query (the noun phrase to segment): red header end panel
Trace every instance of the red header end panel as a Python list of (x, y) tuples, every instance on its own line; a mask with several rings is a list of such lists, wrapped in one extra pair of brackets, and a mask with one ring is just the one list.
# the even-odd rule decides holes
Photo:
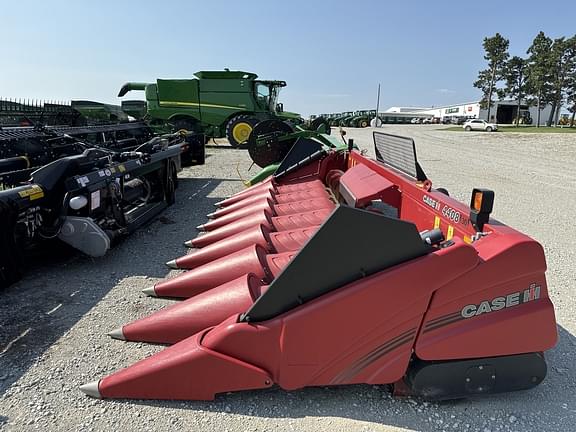
[(505, 226), (487, 226), (485, 230), (493, 233), (473, 243), (483, 262), (473, 270), (438, 290), (434, 295), (416, 343), (416, 355), (423, 360), (457, 359), (487, 357), (544, 351), (553, 347), (558, 339), (553, 306), (548, 296), (545, 274), (546, 264), (542, 247), (535, 241)]

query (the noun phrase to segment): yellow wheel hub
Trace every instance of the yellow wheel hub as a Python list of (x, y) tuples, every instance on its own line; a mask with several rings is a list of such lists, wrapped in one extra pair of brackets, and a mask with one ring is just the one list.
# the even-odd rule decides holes
[(235, 140), (239, 143), (241, 143), (247, 140), (253, 128), (252, 127), (249, 123), (240, 122), (233, 127), (232, 134)]

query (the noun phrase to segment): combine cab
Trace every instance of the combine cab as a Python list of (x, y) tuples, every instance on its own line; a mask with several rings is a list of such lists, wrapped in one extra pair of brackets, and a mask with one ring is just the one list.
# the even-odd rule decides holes
[(449, 197), (446, 191), (434, 188), (417, 161), (412, 139), (374, 132), (376, 160), (366, 158), (352, 148), (328, 146), (311, 137), (301, 137), (270, 178), (217, 204), (207, 223), (197, 228), (205, 233), (185, 243), (195, 249), (167, 264), (187, 271), (144, 290), (151, 296), (181, 298), (181, 302), (110, 332), (112, 338), (173, 345), (121, 371), (80, 388), (90, 396), (108, 398), (210, 400), (220, 393), (273, 387), (291, 390), (307, 387), (352, 384), (392, 384), (397, 395), (414, 395), (432, 399), (450, 399), (529, 389), (541, 383), (547, 370), (543, 352), (555, 346), (557, 337), (554, 310), (546, 287), (544, 250), (536, 241), (490, 217), (495, 193), (485, 189), (473, 189), (469, 207)]

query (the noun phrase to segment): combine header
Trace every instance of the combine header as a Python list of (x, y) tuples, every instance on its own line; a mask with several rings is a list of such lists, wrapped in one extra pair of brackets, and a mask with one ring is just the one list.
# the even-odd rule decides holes
[(434, 188), (417, 161), (412, 139), (374, 132), (377, 160), (371, 160), (350, 148), (323, 145), (311, 137), (300, 138), (270, 178), (219, 203), (207, 223), (197, 228), (205, 233), (185, 243), (197, 249), (167, 264), (188, 271), (145, 290), (148, 295), (184, 298), (181, 302), (110, 332), (113, 338), (173, 345), (163, 351), (80, 389), (92, 397), (110, 398), (206, 400), (224, 392), (279, 387), (288, 391), (310, 386), (354, 384), (393, 384), (395, 394), (447, 399), (529, 389), (541, 383), (547, 370), (543, 352), (555, 346), (557, 337), (554, 310), (546, 288), (544, 251), (536, 241), (490, 217), (495, 193), (485, 189), (473, 189), (469, 207), (449, 197), (445, 191)]
[(136, 146), (131, 138), (114, 144), (111, 148), (89, 145), (67, 135), (54, 135), (29, 128), (15, 128), (0, 130), (0, 153), (27, 149), (28, 156), (8, 157), (0, 160), (0, 288), (7, 286), (20, 278), (30, 256), (30, 251), (43, 244), (59, 240), (90, 256), (102, 256), (119, 239), (146, 223), (173, 202), (182, 149), (187, 139), (186, 135), (176, 134), (153, 138)]

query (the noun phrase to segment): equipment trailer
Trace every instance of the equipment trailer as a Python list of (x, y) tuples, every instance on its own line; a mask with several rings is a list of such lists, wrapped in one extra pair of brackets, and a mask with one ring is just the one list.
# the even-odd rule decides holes
[(431, 399), (450, 399), (529, 389), (543, 381), (547, 368), (543, 353), (555, 345), (557, 338), (556, 322), (546, 283), (546, 263), (542, 246), (529, 237), (491, 218), (494, 196), (492, 190), (473, 188), (469, 207), (453, 199), (442, 188), (434, 189), (418, 162), (412, 139), (374, 132), (375, 161), (352, 149), (326, 145), (321, 137), (301, 136), (270, 178), (219, 203), (209, 222), (197, 228), (205, 233), (185, 243), (196, 250), (166, 264), (188, 271), (143, 290), (148, 295), (184, 299), (176, 304), (110, 332), (112, 338), (174, 345), (121, 371), (80, 388), (88, 395), (101, 398), (170, 399), (205, 400), (225, 392), (279, 387), (288, 391), (310, 386), (357, 384), (393, 384), (395, 394), (420, 396)]

